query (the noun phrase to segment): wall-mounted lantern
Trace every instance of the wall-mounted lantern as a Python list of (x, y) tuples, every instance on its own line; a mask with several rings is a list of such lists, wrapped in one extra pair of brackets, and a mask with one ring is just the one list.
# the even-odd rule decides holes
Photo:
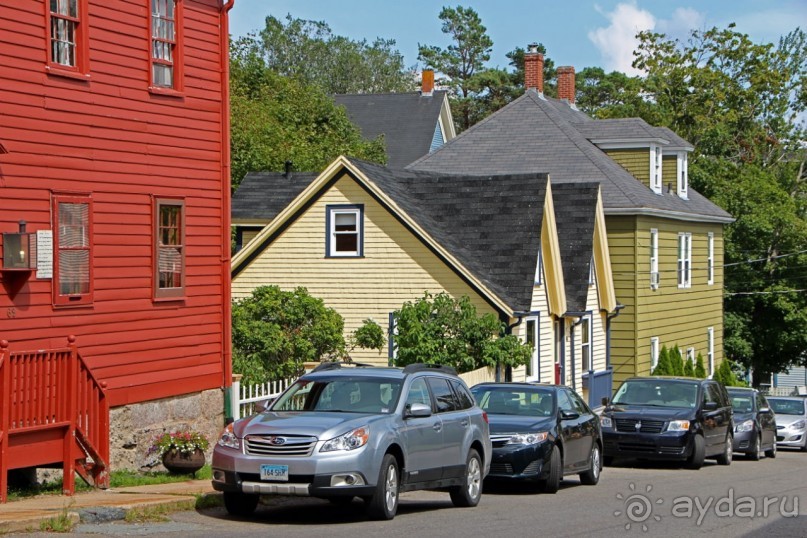
[(26, 222), (22, 219), (19, 223), (19, 233), (3, 233), (3, 271), (28, 271), (36, 269), (36, 233), (26, 233)]

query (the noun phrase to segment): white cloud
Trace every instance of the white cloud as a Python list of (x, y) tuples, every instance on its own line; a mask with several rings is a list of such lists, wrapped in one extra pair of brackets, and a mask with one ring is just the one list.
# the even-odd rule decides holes
[(703, 29), (705, 21), (705, 15), (692, 8), (677, 8), (673, 13), (671, 19), (661, 19), (657, 21), (657, 30), (671, 38), (676, 38), (684, 40), (690, 37), (692, 30)]
[(618, 4), (611, 13), (605, 13), (598, 7), (598, 11), (611, 23), (606, 27), (601, 27), (588, 33), (588, 37), (599, 50), (604, 63), (604, 70), (609, 71), (615, 70), (623, 72), (629, 75), (637, 75), (641, 72), (632, 67), (633, 53), (637, 46), (636, 34), (642, 31), (656, 29), (656, 19), (650, 12), (639, 8), (635, 2)]

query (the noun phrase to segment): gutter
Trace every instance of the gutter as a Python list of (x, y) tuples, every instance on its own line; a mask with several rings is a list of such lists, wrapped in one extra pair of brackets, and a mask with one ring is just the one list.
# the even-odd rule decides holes
[[(515, 311), (511, 314), (518, 319), (515, 323), (506, 326), (504, 335), (508, 335), (512, 334), (512, 329), (518, 326), (522, 323), (524, 317), (529, 316), (531, 312)], [(495, 382), (501, 382), (501, 365), (497, 364), (495, 370)], [(511, 381), (512, 372), (505, 372), (505, 381)]]

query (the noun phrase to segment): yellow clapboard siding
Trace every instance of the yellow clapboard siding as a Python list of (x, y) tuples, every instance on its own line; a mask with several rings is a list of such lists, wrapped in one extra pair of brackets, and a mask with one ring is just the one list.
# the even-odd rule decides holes
[[(649, 148), (638, 148), (636, 149), (611, 149), (604, 151), (608, 156), (623, 167), (633, 176), (644, 184), (649, 187), (650, 181), (650, 152)], [(661, 177), (669, 177), (664, 175)]]

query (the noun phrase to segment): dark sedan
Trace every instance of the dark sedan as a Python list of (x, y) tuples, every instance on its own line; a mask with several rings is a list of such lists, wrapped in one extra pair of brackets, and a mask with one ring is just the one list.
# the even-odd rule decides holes
[(542, 492), (556, 493), (564, 475), (579, 474), (582, 484), (593, 485), (598, 482), (602, 466), (602, 445), (599, 419), (576, 393), (568, 387), (519, 383), (484, 383), (471, 388), (477, 403), (488, 414), (493, 448), (493, 454), (489, 479), (524, 480), (535, 480)]
[(753, 460), (760, 460), (763, 454), (771, 458), (776, 458), (776, 417), (765, 398), (759, 391), (751, 388), (729, 387), (727, 391), (733, 408), (735, 429), (733, 447), (734, 453), (744, 453)]

